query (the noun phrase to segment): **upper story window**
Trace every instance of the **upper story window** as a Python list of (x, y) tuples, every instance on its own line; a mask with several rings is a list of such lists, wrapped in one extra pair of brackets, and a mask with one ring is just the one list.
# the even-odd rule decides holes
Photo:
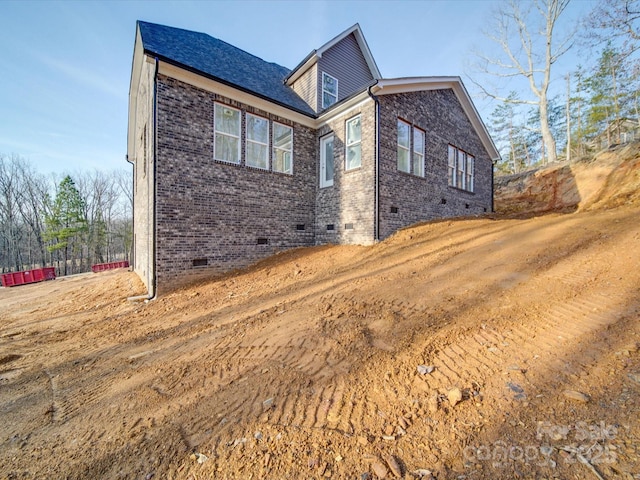
[(337, 102), (338, 94), (338, 80), (330, 75), (323, 72), (322, 75), (322, 108), (325, 109)]
[(401, 120), (398, 120), (397, 127), (397, 167), (399, 171), (410, 173), (410, 136), (411, 128), (409, 124)]
[(357, 168), (361, 166), (361, 117), (359, 115), (346, 122), (346, 148), (345, 169), (349, 170)]
[(258, 168), (265, 169), (269, 169), (269, 120), (247, 113), (246, 116), (246, 165)]
[(425, 173), (425, 166), (424, 162), (425, 154), (425, 132), (414, 126), (413, 131), (413, 158), (412, 173), (415, 175), (424, 177)]
[(474, 168), (475, 158), (471, 155), (453, 146), (449, 145), (448, 150), (448, 185), (454, 187), (472, 192), (474, 191)]
[(232, 163), (239, 164), (241, 152), (240, 144), (241, 128), (241, 114), (240, 110), (216, 103), (214, 109), (214, 159)]
[(274, 122), (273, 127), (273, 171), (291, 174), (293, 173), (292, 167), (293, 157), (293, 130), (291, 127)]

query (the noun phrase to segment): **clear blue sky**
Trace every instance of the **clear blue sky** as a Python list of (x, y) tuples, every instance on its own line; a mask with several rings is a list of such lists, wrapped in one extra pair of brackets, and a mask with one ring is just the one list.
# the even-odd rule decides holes
[[(480, 30), (495, 2), (488, 0), (463, 0), (408, 2), (359, 1), (262, 1), (210, 1), (16, 1), (0, 0), (0, 154), (17, 154), (29, 160), (43, 173), (81, 170), (125, 168), (128, 91), (136, 23), (138, 19), (207, 33), (269, 61), (292, 68), (310, 52), (355, 23), (359, 23), (383, 77), (442, 75), (463, 75), (472, 47), (485, 41)], [(488, 104), (474, 94), (472, 84), (466, 83), (486, 123), (490, 112)], [(574, 0), (576, 11), (590, 9), (591, 1)]]

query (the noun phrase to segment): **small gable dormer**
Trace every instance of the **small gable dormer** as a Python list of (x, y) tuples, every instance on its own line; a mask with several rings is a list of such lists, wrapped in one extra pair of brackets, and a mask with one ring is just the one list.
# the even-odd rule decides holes
[(287, 77), (285, 81), (315, 112), (320, 113), (335, 104), (370, 85), (381, 76), (358, 24), (356, 24), (308, 55)]

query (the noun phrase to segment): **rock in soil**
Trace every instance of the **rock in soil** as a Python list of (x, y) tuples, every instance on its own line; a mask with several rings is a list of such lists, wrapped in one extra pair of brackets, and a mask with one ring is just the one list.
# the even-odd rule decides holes
[(572, 390), (566, 390), (562, 393), (565, 397), (579, 402), (586, 403), (588, 402), (590, 398), (588, 395), (581, 392), (576, 391)]
[(460, 389), (458, 388), (454, 388), (450, 390), (449, 391), (447, 395), (449, 401), (452, 406), (454, 406), (461, 401), (462, 401), (462, 393)]
[(432, 366), (418, 365), (417, 368), (418, 373), (424, 375), (432, 373), (435, 370), (435, 366)]
[(390, 455), (386, 455), (385, 454), (384, 459), (389, 467), (389, 468), (394, 475), (399, 478), (402, 477), (402, 471), (400, 466), (398, 462), (394, 456)]
[(388, 471), (386, 467), (381, 463), (381, 462), (377, 461), (372, 464), (372, 468), (373, 472), (379, 479), (383, 479), (386, 478)]

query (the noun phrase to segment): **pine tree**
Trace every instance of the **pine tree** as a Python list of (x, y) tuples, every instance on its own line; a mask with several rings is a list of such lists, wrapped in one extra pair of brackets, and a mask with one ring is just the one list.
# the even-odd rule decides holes
[[(510, 174), (518, 171), (514, 166), (515, 139), (514, 112), (515, 105), (510, 101), (506, 101), (500, 103), (494, 110), (491, 115), (491, 122), (490, 126), (493, 139), (496, 143), (501, 154), (501, 160), (496, 166), (499, 174)], [(509, 98), (515, 98), (515, 91), (509, 95)]]
[(626, 116), (633, 107), (632, 104), (633, 96), (629, 94), (628, 89), (632, 81), (625, 57), (609, 43), (603, 50), (592, 75), (585, 80), (590, 94), (590, 100), (587, 113), (587, 134), (592, 137), (606, 131), (608, 136), (606, 140), (608, 145), (620, 142), (620, 129), (611, 130), (607, 128), (611, 125), (619, 123), (622, 118)]
[(84, 202), (71, 177), (67, 175), (61, 182), (55, 199), (50, 207), (45, 219), (45, 225), (46, 229), (43, 235), (44, 240), (49, 243), (47, 247), (48, 251), (62, 253), (64, 263), (63, 274), (67, 276), (70, 254), (72, 262), (80, 245), (78, 241), (82, 233), (86, 231), (87, 224), (83, 214)]

